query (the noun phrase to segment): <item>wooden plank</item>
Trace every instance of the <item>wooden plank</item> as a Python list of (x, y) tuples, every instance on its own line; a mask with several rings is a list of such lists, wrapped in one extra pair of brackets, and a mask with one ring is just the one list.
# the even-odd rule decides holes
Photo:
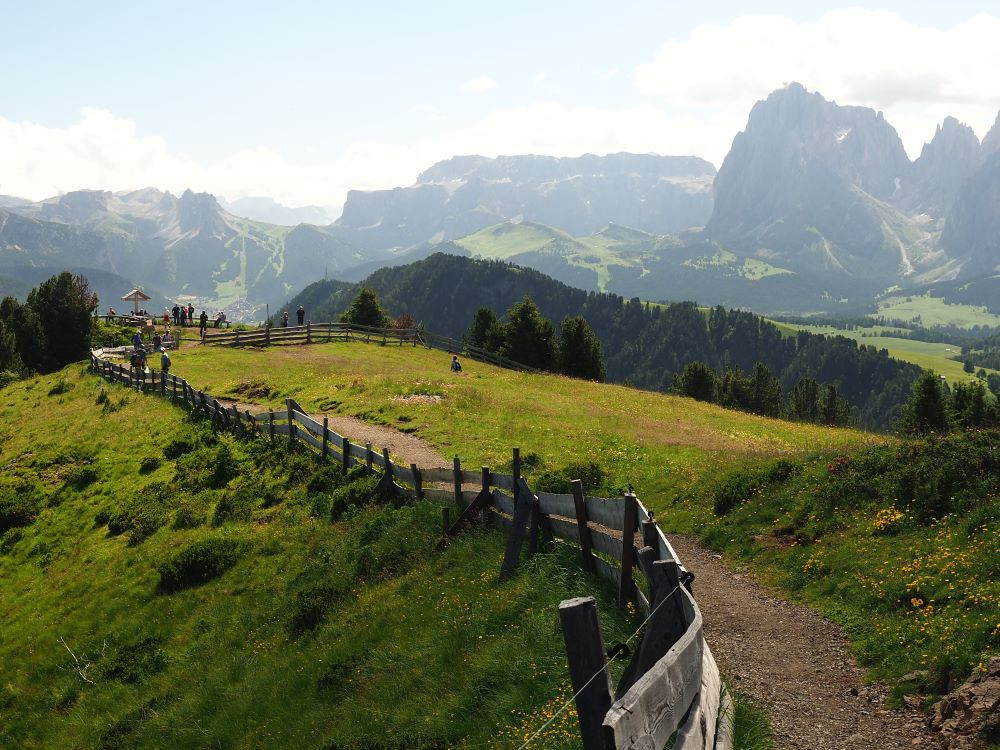
[(612, 698), (610, 679), (606, 665), (604, 643), (599, 624), (596, 602), (592, 597), (564, 600), (559, 607), (559, 611), (583, 746), (584, 750), (605, 750), (604, 734), (602, 722), (610, 707)]
[(392, 463), (391, 466), (391, 472), (393, 477), (400, 479), (411, 485), (415, 485), (416, 481), (412, 471), (409, 467), (405, 467)]
[(719, 670), (710, 650), (706, 642), (703, 654), (702, 677), (697, 709), (691, 712), (687, 721), (679, 728), (674, 747), (678, 750), (711, 750), (715, 747), (717, 723), (722, 693), (722, 687)]
[(594, 528), (589, 528), (589, 535), (593, 548), (617, 561), (621, 559), (622, 555), (623, 545), (622, 540), (613, 537)]
[(553, 535), (561, 539), (579, 544), (579, 531), (575, 521), (571, 522), (560, 518), (550, 517), (549, 522)]
[(496, 487), (510, 491), (512, 491), (515, 485), (515, 481), (513, 475), (502, 474), (498, 474), (491, 472), (490, 475), (492, 485)]
[(658, 662), (635, 682), (625, 695), (613, 703), (603, 722), (606, 741), (609, 747), (619, 750), (664, 747), (680, 723), (700, 688), (704, 646), (702, 618), (695, 607), (695, 618), (682, 636)]
[(606, 580), (617, 589), (619, 587), (621, 579), (621, 570), (615, 565), (610, 563), (603, 559), (598, 557), (594, 557), (595, 570), (598, 576)]
[(540, 509), (543, 514), (560, 516), (568, 518), (575, 518), (575, 509), (573, 499), (571, 495), (566, 495), (537, 492), (536, 494), (539, 499)]
[(317, 437), (308, 431), (296, 428), (296, 438), (301, 440), (316, 448), (322, 453), (323, 449), (323, 442), (321, 438)]
[(476, 498), (481, 494), (481, 490), (463, 490), (462, 495), (462, 500), (463, 504), (467, 506), (474, 502)]
[(635, 587), (632, 577), (632, 571), (635, 559), (634, 540), (637, 530), (638, 515), (637, 498), (630, 493), (625, 498), (625, 504), (622, 534), (622, 548), (619, 556), (620, 566), (622, 572), (618, 600), (619, 607), (624, 607), (633, 598)]
[(296, 411), (294, 411), (294, 420), (316, 435), (323, 435), (323, 425), (319, 422), (303, 413)]
[(372, 463), (377, 466), (384, 469), (385, 467), (385, 462), (382, 454), (373, 451), (372, 459)]
[(422, 489), (425, 499), (443, 503), (450, 505), (454, 503), (454, 496), (452, 490), (444, 490), (436, 488), (430, 488), (426, 487)]
[(350, 456), (357, 459), (362, 462), (366, 462), (368, 454), (368, 446), (351, 442), (350, 445)]
[(453, 469), (449, 468), (434, 467), (421, 470), (423, 482), (426, 484), (439, 483), (448, 483), (449, 485), (453, 483), (454, 474)]
[(637, 588), (636, 595), (636, 605), (640, 612), (645, 615), (648, 615), (650, 611), (650, 607), (649, 602), (642, 590)]
[(719, 720), (717, 724), (717, 731), (715, 743), (715, 750), (733, 750), (734, 746), (734, 707), (729, 691), (723, 688), (720, 704), (719, 715)]
[(462, 484), (471, 484), (479, 486), (481, 483), (481, 473), (467, 470), (462, 470)]
[(493, 505), (497, 510), (510, 516), (514, 516), (515, 505), (514, 500), (511, 496), (504, 494), (500, 489), (494, 489), (492, 493), (492, 501)]
[(587, 515), (589, 521), (615, 530), (622, 530), (623, 526), (625, 510), (625, 501), (622, 497), (609, 499), (586, 496)]

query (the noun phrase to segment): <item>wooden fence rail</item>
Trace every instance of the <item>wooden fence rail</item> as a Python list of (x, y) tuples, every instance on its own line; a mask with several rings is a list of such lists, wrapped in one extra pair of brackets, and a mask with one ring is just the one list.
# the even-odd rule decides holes
[[(675, 750), (731, 750), (732, 707), (721, 686), (718, 669), (704, 638), (701, 615), (691, 591), (692, 579), (651, 514), (633, 493), (615, 499), (586, 496), (580, 481), (572, 481), (569, 494), (534, 493), (520, 471), (519, 449), (513, 451), (512, 474), (495, 473), (487, 466), (475, 472), (463, 469), (457, 455), (451, 468), (425, 468), (393, 462), (387, 449), (379, 453), (370, 443), (359, 445), (308, 415), (293, 399), (286, 399), (285, 410), (253, 414), (226, 406), (172, 373), (143, 373), (105, 359), (110, 354), (126, 354), (120, 349), (92, 351), (91, 370), (109, 380), (185, 403), (212, 419), (214, 425), (242, 434), (286, 439), (315, 452), (318, 459), (337, 462), (346, 470), (357, 463), (382, 470), (382, 490), (441, 503), (446, 520), (441, 545), (470, 523), (481, 522), (495, 526), (508, 536), (500, 578), (515, 575), (526, 541), (529, 554), (538, 549), (540, 539), (573, 544), (580, 549), (582, 565), (615, 587), (621, 607), (631, 603), (647, 618), (645, 630), (616, 690), (611, 689), (605, 648), (596, 619), (596, 603), (592, 597), (563, 601), (560, 609), (583, 746), (588, 750), (645, 750), (664, 747), (672, 735)], [(451, 507), (460, 509), (456, 520), (449, 524)], [(339, 329), (346, 335), (357, 336), (359, 331)], [(607, 674), (592, 680), (600, 669)]]
[(266, 346), (290, 343), (325, 343), (333, 341), (361, 341), (369, 343), (421, 346), (460, 355), (509, 369), (531, 372), (535, 369), (466, 343), (417, 328), (400, 329), (392, 328), (378, 328), (346, 323), (311, 323), (301, 326), (268, 326), (254, 330), (237, 330), (206, 334), (201, 341), (205, 344), (236, 346)]

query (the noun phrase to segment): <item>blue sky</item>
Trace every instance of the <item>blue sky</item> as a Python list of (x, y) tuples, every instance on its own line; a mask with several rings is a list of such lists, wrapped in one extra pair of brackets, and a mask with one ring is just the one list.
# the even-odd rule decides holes
[(5, 8), (0, 33), (0, 63), (6, 73), (0, 105), (0, 193), (38, 197), (81, 187), (123, 189), (151, 184), (176, 191), (188, 186), (228, 196), (268, 194), (290, 204), (338, 205), (347, 189), (410, 184), (419, 170), (452, 153), (529, 151), (561, 155), (619, 150), (695, 153), (719, 164), (754, 100), (792, 79), (841, 102), (884, 108), (914, 157), (945, 113), (954, 113), (983, 136), (999, 106), (994, 47), (1000, 16), (988, 15), (989, 3), (886, 2), (854, 6), (831, 3), (530, 2), (324, 3), (315, 2), (21, 3)]

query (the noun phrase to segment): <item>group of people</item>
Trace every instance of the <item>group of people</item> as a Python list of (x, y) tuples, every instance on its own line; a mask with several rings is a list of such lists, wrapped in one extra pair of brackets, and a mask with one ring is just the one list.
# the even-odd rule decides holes
[[(305, 313), (304, 307), (300, 305), (296, 311), (297, 323), (298, 327), (304, 325)], [(282, 312), (281, 321), (282, 328), (288, 326), (289, 315), (287, 310)]]
[[(171, 361), (168, 350), (174, 345), (174, 340), (169, 329), (164, 332), (162, 337), (155, 331), (152, 337), (153, 352), (160, 352), (160, 368), (163, 374), (168, 374), (171, 365)], [(147, 355), (143, 337), (142, 330), (137, 328), (132, 338), (133, 351), (130, 360), (131, 368), (142, 371), (147, 371)]]
[[(209, 317), (205, 310), (202, 310), (199, 316), (195, 318), (195, 308), (191, 303), (186, 306), (175, 304), (170, 311), (165, 309), (163, 319), (165, 325), (168, 324), (171, 316), (175, 325), (183, 326), (194, 325), (196, 321), (203, 336), (208, 325)], [(214, 328), (220, 328), (227, 319), (225, 312), (220, 310), (214, 319)]]

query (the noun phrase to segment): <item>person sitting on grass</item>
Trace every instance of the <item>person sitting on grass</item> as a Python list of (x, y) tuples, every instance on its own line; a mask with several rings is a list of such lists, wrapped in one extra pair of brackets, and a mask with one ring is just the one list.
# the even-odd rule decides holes
[(457, 355), (453, 355), (451, 366), (451, 370), (454, 372), (462, 372), (462, 367), (458, 359)]

